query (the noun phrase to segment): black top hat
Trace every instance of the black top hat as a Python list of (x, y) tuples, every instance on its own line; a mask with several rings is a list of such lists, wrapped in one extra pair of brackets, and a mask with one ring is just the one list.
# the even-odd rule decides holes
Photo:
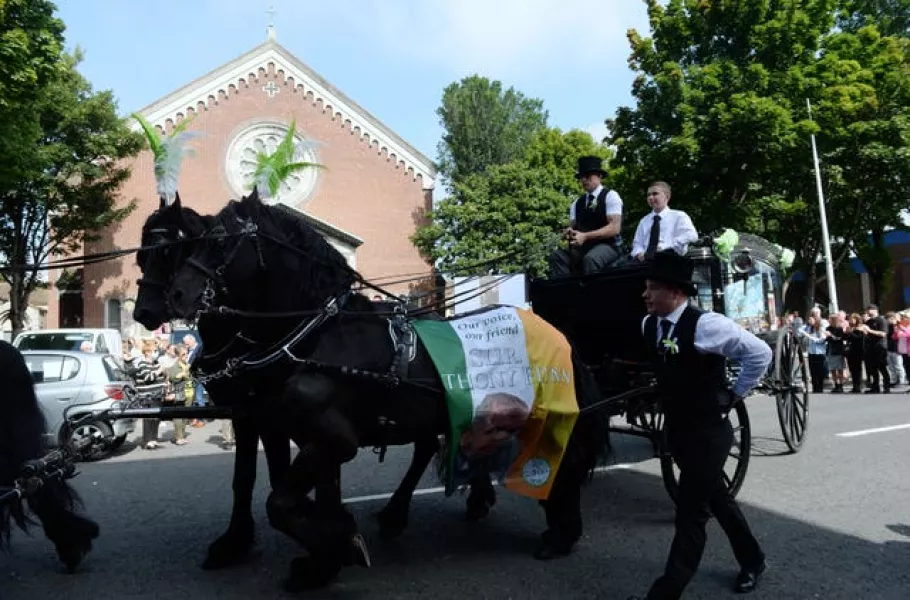
[(597, 156), (583, 156), (578, 159), (576, 178), (579, 178), (588, 173), (597, 173), (604, 177), (607, 173), (602, 167), (602, 159)]
[(651, 262), (651, 266), (646, 278), (676, 286), (688, 296), (697, 296), (697, 289), (692, 280), (695, 265), (691, 259), (679, 255), (670, 249), (656, 253)]

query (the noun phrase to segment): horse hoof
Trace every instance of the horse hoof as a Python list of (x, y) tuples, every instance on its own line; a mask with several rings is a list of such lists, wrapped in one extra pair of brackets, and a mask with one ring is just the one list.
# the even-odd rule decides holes
[(289, 593), (296, 593), (323, 588), (332, 582), (341, 570), (341, 564), (330, 568), (322, 561), (317, 560), (311, 556), (296, 558), (292, 560), (289, 575), (284, 584), (284, 590)]
[(394, 539), (400, 536), (403, 532), (407, 525), (407, 518), (390, 511), (386, 508), (376, 513), (375, 518), (379, 524), (379, 534), (381, 539), (386, 540)]
[(59, 558), (69, 574), (75, 573), (85, 557), (92, 549), (92, 541), (100, 535), (100, 528), (95, 522), (79, 517), (70, 527), (74, 538), (64, 542), (54, 544)]
[(248, 532), (236, 533), (229, 528), (227, 532), (218, 538), (209, 546), (207, 555), (202, 565), (202, 570), (217, 570), (242, 564), (248, 559), (253, 543), (252, 527)]
[(556, 559), (564, 557), (571, 553), (571, 548), (558, 547), (547, 544), (544, 544), (536, 549), (533, 555), (535, 559), (543, 561)]
[(367, 568), (371, 568), (371, 557), (365, 540), (361, 534), (355, 534), (351, 540), (352, 546), (352, 563)]

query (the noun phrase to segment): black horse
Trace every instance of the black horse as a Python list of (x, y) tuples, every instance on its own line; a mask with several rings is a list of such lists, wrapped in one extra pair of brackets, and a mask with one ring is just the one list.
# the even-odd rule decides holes
[[(390, 370), (398, 361), (388, 315), (379, 314), (371, 301), (350, 289), (361, 278), (311, 226), (285, 208), (264, 206), (254, 194), (240, 202), (232, 202), (216, 216), (203, 244), (197, 246), (172, 278), (167, 301), (173, 313), (183, 318), (223, 318), (227, 321), (257, 317), (257, 329), (243, 329), (244, 337), (259, 341), (261, 347), (280, 339), (276, 347), (251, 352), (238, 363), (219, 363), (225, 379), (230, 372), (266, 373), (280, 364), (298, 367), (272, 410), (273, 416), (301, 448), (286, 478), (269, 496), (267, 508), (271, 524), (300, 542), (308, 552), (307, 558), (293, 561), (291, 582), (302, 588), (326, 584), (345, 565), (363, 563), (365, 554), (353, 517), (343, 508), (336, 490), (340, 465), (352, 459), (360, 446), (417, 445), (413, 468), (426, 469), (417, 459), (422, 447), (437, 447), (437, 436), (448, 433), (448, 413), (439, 376), (418, 339), (415, 358), (407, 365), (407, 373), (398, 386)], [(544, 559), (567, 555), (581, 536), (580, 488), (608, 444), (605, 419), (585, 416), (578, 420), (549, 499), (543, 501), (548, 527), (534, 556)], [(600, 395), (590, 371), (573, 355), (577, 398), (581, 407), (593, 405)], [(289, 326), (278, 322), (314, 305), (320, 307), (288, 334)], [(312, 501), (306, 495), (317, 486), (334, 486), (336, 493)]]
[[(295, 370), (293, 364), (281, 364), (270, 370), (242, 373), (230, 378), (214, 378), (204, 383), (214, 405), (232, 407), (236, 444), (233, 484), (234, 502), (228, 529), (210, 545), (203, 568), (216, 569), (239, 564), (247, 557), (254, 541), (252, 498), (256, 475), (258, 440), (262, 440), (273, 488), (282, 481), (290, 465), (290, 434), (276, 425), (281, 408), (277, 402), (285, 382)], [(215, 221), (182, 205), (178, 194), (175, 203), (162, 205), (147, 219), (142, 231), (142, 249), (136, 258), (144, 276), (138, 280), (139, 290), (133, 317), (150, 330), (175, 317), (164, 294), (172, 276), (197, 246), (200, 239)], [(284, 336), (286, 329), (295, 326), (300, 319), (229, 319), (204, 313), (196, 323), (203, 342), (202, 355), (193, 367), (204, 372), (217, 370), (229, 360), (245, 356)], [(383, 537), (390, 538), (399, 535), (407, 525), (407, 515), (412, 495), (438, 447), (435, 435), (416, 441), (412, 463), (400, 485), (384, 509), (377, 514)], [(316, 282), (318, 287), (350, 285), (353, 280), (342, 258), (315, 232), (308, 229), (305, 244), (312, 244), (315, 252), (338, 261), (334, 270), (319, 270), (320, 274), (332, 274), (330, 280)], [(467, 502), (467, 516), (471, 521), (484, 518), (495, 503), (495, 491), (487, 478), (472, 483)], [(314, 294), (296, 298), (298, 309), (316, 309), (323, 299)], [(330, 485), (316, 492), (331, 499), (337, 497), (337, 489)]]
[[(214, 405), (236, 407), (232, 417), (235, 439), (235, 457), (232, 488), (233, 492), (233, 507), (228, 529), (210, 545), (202, 566), (206, 569), (218, 569), (238, 565), (247, 558), (254, 542), (254, 522), (252, 514), (252, 497), (256, 479), (258, 444), (262, 441), (272, 484), (282, 480), (290, 465), (290, 437), (271, 426), (273, 421), (262, 416), (262, 403), (245, 402), (250, 387), (243, 377), (228, 381), (214, 381), (206, 384), (206, 389)], [(172, 318), (166, 301), (165, 292), (175, 269), (182, 264), (193, 250), (196, 242), (214, 222), (212, 217), (202, 216), (182, 204), (178, 194), (174, 203), (164, 203), (147, 219), (142, 231), (142, 249), (137, 254), (137, 262), (144, 275), (138, 280), (139, 292), (134, 311), (134, 319), (153, 330)], [(234, 353), (244, 353), (243, 337), (208, 318), (199, 319), (198, 325), (203, 344), (201, 361), (207, 362), (211, 356), (224, 361)]]
[[(0, 403), (0, 493), (13, 487), (27, 463), (41, 459), (46, 451), (43, 439), (46, 425), (35, 394), (32, 378), (21, 353), (7, 342), (0, 340), (0, 379), (4, 387), (3, 397)], [(13, 522), (25, 531), (34, 523), (29, 512), (38, 518), (48, 539), (54, 543), (59, 558), (70, 572), (75, 571), (92, 547), (92, 542), (99, 534), (98, 524), (74, 512), (79, 500), (74, 489), (64, 480), (52, 476), (35, 489), (26, 491), (26, 501), (14, 496), (5, 502), (0, 502), (0, 547), (5, 547), (9, 542)]]

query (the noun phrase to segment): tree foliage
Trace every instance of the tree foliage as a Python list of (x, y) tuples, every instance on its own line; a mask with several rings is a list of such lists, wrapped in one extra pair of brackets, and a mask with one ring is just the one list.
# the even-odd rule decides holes
[[(631, 66), (638, 73), (632, 89), (637, 106), (620, 108), (607, 124), (618, 153), (613, 165), (622, 167), (621, 194), (637, 197), (650, 180), (660, 178), (672, 183), (674, 206), (688, 211), (701, 232), (728, 226), (760, 234), (796, 251), (795, 267), (809, 270), (812, 277), (821, 242), (814, 171), (811, 159), (810, 134), (816, 134), (823, 171), (831, 236), (846, 241), (867, 237), (863, 233), (895, 223), (907, 197), (907, 87), (906, 37), (882, 35), (874, 9), (885, 4), (906, 8), (907, 0), (756, 0), (748, 2), (726, 2), (719, 0), (648, 0), (651, 38), (630, 31)], [(890, 32), (902, 30), (897, 12), (882, 26)], [(811, 120), (805, 102), (809, 98), (814, 106)], [(843, 31), (833, 28), (839, 14)]]
[(529, 142), (538, 132), (546, 128), (547, 115), (541, 100), (526, 97), (511, 87), (504, 90), (501, 82), (474, 75), (451, 84), (444, 91), (441, 105), (437, 110), (444, 133), (438, 147), (439, 173), (453, 185), (461, 183), (470, 176), (482, 173), (489, 167), (505, 164), (522, 157)]
[(127, 216), (134, 207), (134, 203), (118, 206), (117, 191), (130, 174), (122, 159), (137, 154), (141, 147), (141, 137), (131, 132), (124, 121), (117, 116), (115, 102), (110, 91), (95, 92), (77, 69), (80, 56), (61, 55), (59, 69), (37, 92), (32, 100), (15, 99), (24, 118), (34, 118), (40, 127), (30, 135), (16, 140), (20, 148), (32, 154), (26, 169), (13, 181), (4, 181), (0, 189), (0, 245), (11, 268), (2, 271), (2, 276), (10, 285), (11, 310), (9, 315), (14, 333), (21, 330), (28, 298), (40, 282), (40, 265), (52, 257), (78, 250), (84, 242), (97, 239), (99, 233)]
[[(543, 273), (548, 249), (554, 247), (556, 233), (567, 225), (569, 204), (580, 192), (574, 176), (577, 157), (593, 153), (608, 159), (609, 151), (603, 146), (595, 143), (590, 134), (575, 130), (564, 133), (556, 129), (544, 129), (535, 135), (522, 156), (505, 164), (491, 165), (482, 172), (472, 174), (455, 183), (452, 194), (440, 202), (429, 215), (430, 224), (418, 230), (411, 239), (427, 258), (444, 270), (464, 269), (457, 274), (469, 275), (493, 269), (498, 272), (520, 272)], [(469, 267), (486, 261), (495, 261), (475, 270)]]

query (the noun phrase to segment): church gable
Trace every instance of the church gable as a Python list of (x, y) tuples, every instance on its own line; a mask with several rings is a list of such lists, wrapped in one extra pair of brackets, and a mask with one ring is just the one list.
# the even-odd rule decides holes
[[(140, 111), (151, 124), (165, 129), (184, 118), (196, 113), (213, 109), (221, 102), (254, 85), (262, 87), (262, 92), (270, 97), (290, 93), (302, 97), (367, 144), (380, 156), (385, 156), (391, 165), (407, 174), (415, 181), (420, 180), (423, 189), (428, 190), (434, 188), (436, 172), (432, 161), (278, 44), (270, 39), (258, 47), (176, 91)], [(276, 84), (276, 79), (284, 85)]]

